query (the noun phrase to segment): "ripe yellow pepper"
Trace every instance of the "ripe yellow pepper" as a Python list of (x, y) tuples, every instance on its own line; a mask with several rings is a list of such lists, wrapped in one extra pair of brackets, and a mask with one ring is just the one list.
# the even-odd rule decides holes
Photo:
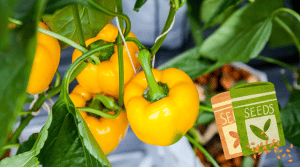
[(164, 146), (170, 145), (175, 143), (192, 127), (198, 116), (199, 100), (198, 92), (189, 76), (179, 69), (170, 68), (163, 71), (152, 69), (153, 74), (156, 81), (167, 84), (169, 91), (167, 96), (154, 102), (149, 102), (143, 95), (148, 86), (144, 71), (137, 74), (128, 84), (125, 89), (124, 100), (126, 110), (129, 123), (132, 129), (139, 139), (148, 144)]
[[(76, 78), (79, 83), (83, 88), (92, 93), (104, 93), (118, 98), (119, 88), (119, 75), (118, 60), (117, 45), (114, 45), (114, 53), (109, 60), (101, 62), (99, 65), (94, 65), (91, 63), (87, 65), (87, 66)], [(118, 34), (118, 29), (111, 24), (107, 24), (99, 33), (97, 36), (86, 41), (87, 46), (92, 43), (96, 41), (101, 39), (108, 42), (114, 42)], [(123, 51), (124, 73), (124, 82), (125, 84), (134, 76), (134, 71), (128, 54), (126, 50), (125, 46), (123, 46)], [(138, 60), (134, 54), (139, 51), (138, 47), (132, 42), (126, 42), (134, 65), (137, 70), (140, 66)], [(72, 60), (73, 62), (82, 55), (82, 52), (76, 49), (75, 49), (73, 53)], [(129, 37), (135, 37), (133, 33), (130, 32)]]
[[(105, 155), (106, 155), (113, 151), (117, 147), (119, 143), (124, 137), (127, 131), (128, 126), (128, 122), (127, 117), (125, 111), (121, 111), (119, 115), (116, 119), (110, 119), (102, 117), (100, 118), (96, 118), (92, 116), (89, 116), (86, 112), (82, 111), (80, 111), (81, 114), (88, 126), (94, 137), (103, 151)], [(87, 91), (79, 85), (77, 85), (69, 96), (76, 107), (85, 107), (86, 103), (86, 101), (91, 99), (92, 98), (92, 94)], [(114, 114), (113, 110), (108, 114)]]
[[(39, 32), (38, 34), (37, 41), (37, 47), (30, 76), (29, 81), (27, 88), (27, 93), (33, 94), (37, 94), (42, 92), (48, 87), (52, 80), (58, 67), (60, 59), (61, 49), (58, 40), (45, 34)], [(44, 23), (43, 22), (39, 22), (39, 27), (49, 30), (48, 26)]]

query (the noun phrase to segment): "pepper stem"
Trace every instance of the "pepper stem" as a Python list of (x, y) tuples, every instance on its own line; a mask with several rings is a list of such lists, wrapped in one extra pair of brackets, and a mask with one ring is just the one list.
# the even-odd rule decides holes
[(146, 79), (149, 86), (149, 91), (148, 91), (146, 96), (147, 100), (151, 102), (160, 100), (168, 95), (168, 89), (165, 84), (165, 86), (161, 84), (159, 85), (156, 81), (152, 72), (151, 63), (150, 65), (151, 56), (150, 52), (146, 49), (141, 49), (138, 54), (138, 58), (144, 70)]

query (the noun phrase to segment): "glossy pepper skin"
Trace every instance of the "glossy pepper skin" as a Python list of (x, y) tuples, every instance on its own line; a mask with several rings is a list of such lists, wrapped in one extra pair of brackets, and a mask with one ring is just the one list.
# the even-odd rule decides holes
[(169, 89), (169, 95), (152, 103), (148, 101), (142, 96), (148, 85), (143, 71), (139, 73), (130, 81), (125, 89), (124, 100), (126, 110), (129, 123), (132, 129), (139, 139), (146, 143), (154, 145), (167, 146), (175, 143), (192, 127), (198, 116), (199, 100), (198, 92), (189, 76), (182, 71), (174, 68), (170, 68), (163, 71), (152, 69), (153, 74), (157, 82), (166, 83)]
[[(87, 65), (87, 66), (76, 78), (79, 83), (83, 88), (92, 93), (104, 93), (118, 98), (119, 88), (119, 77), (118, 58), (117, 47), (115, 44), (114, 49), (114, 53), (109, 60), (101, 62), (100, 65), (94, 65), (91, 63)], [(86, 41), (87, 46), (92, 43), (96, 41), (101, 39), (110, 42), (114, 42), (118, 34), (118, 29), (111, 24), (107, 24), (99, 33), (97, 36)], [(134, 71), (128, 54), (126, 50), (125, 46), (123, 46), (123, 51), (124, 73), (124, 82), (125, 84), (134, 76)], [(136, 69), (140, 67), (138, 60), (134, 54), (139, 51), (138, 47), (132, 42), (126, 42), (133, 62)], [(82, 55), (82, 52), (76, 49), (75, 49), (73, 53), (72, 60), (73, 62)], [(133, 33), (129, 33), (129, 37), (135, 37)]]
[[(92, 116), (89, 116), (86, 112), (80, 111), (81, 114), (88, 126), (94, 137), (100, 146), (104, 153), (106, 155), (113, 151), (117, 147), (119, 143), (124, 137), (127, 131), (128, 126), (128, 122), (126, 113), (123, 111), (121, 111), (119, 116), (115, 119), (109, 119), (101, 117), (102, 118), (96, 118)], [(79, 85), (77, 85), (69, 96), (76, 107), (85, 107), (87, 98), (89, 101), (92, 97), (92, 94), (85, 90)], [(114, 114), (113, 110), (112, 112), (111, 110), (110, 114)]]
[[(60, 59), (61, 49), (58, 40), (45, 34), (38, 32), (37, 43), (37, 47), (35, 55), (31, 72), (28, 85), (27, 88), (27, 93), (33, 94), (37, 94), (42, 92), (48, 87), (52, 80), (58, 67)], [(43, 22), (39, 22), (39, 27), (49, 30), (48, 26), (44, 23)]]

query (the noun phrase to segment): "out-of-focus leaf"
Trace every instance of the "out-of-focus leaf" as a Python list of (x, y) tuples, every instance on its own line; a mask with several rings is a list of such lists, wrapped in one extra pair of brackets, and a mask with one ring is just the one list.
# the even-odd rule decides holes
[(0, 3), (0, 31), (1, 29), (0, 34), (0, 50), (4, 50), (8, 45), (8, 41), (7, 37), (8, 33), (8, 18), (12, 11), (14, 3), (15, 5), (15, 0), (1, 0)]
[(298, 147), (300, 147), (300, 102), (300, 91), (295, 92), (297, 93), (292, 94), (290, 98), (288, 103), (285, 106), (280, 114), (285, 138), (291, 143)]
[(133, 10), (135, 11), (139, 11), (140, 8), (145, 4), (147, 0), (136, 0), (136, 2)]
[(196, 122), (197, 125), (205, 125), (210, 123), (215, 119), (214, 114), (215, 113), (209, 112), (204, 111), (203, 113), (202, 111), (201, 115), (200, 113)]
[(242, 167), (253, 167), (254, 165), (254, 160), (249, 156), (245, 157), (244, 157), (242, 164)]
[[(77, 37), (77, 29), (75, 28), (75, 24), (73, 16), (72, 6), (68, 6), (61, 9), (57, 10), (51, 15), (48, 14), (43, 16), (43, 20), (50, 28), (54, 32), (64, 36), (74, 41), (79, 42), (79, 40)], [(85, 40), (96, 36), (104, 26), (112, 21), (113, 17), (105, 14), (104, 13), (90, 7), (82, 5), (78, 5), (79, 13)], [(115, 10), (116, 4), (116, 0), (104, 1), (106, 0), (96, 0), (102, 6), (113, 11)], [(63, 50), (68, 45), (60, 41), (60, 44)], [(81, 2), (80, 4), (85, 4)]]
[[(9, 135), (12, 131), (13, 126), (16, 120), (18, 114), (22, 109), (23, 105), (26, 100), (26, 91), (28, 83), (36, 48), (37, 35), (36, 30), (41, 11), (44, 6), (45, 1), (36, 1), (36, 3), (30, 3), (33, 5), (29, 8), (27, 7), (22, 10), (24, 18), (28, 20), (22, 23), (24, 24), (18, 28), (10, 29), (7, 34), (8, 39), (8, 46), (0, 51), (0, 102), (1, 106), (0, 111), (0, 120), (1, 124), (0, 131), (1, 136), (0, 139), (0, 156), (2, 156), (4, 150), (1, 149), (6, 141)], [(27, 0), (20, 0), (15, 4), (13, 8), (7, 9), (12, 11), (10, 13), (19, 13), (17, 6), (21, 3), (27, 4)], [(0, 10), (7, 10), (2, 8), (8, 6), (0, 6)], [(7, 18), (0, 18), (3, 19), (9, 19)]]
[(290, 45), (294, 44), (294, 42), (290, 35), (280, 24), (277, 19), (278, 18), (285, 26), (289, 27), (289, 28), (294, 35), (296, 40), (300, 41), (300, 25), (296, 19), (287, 13), (281, 12), (276, 15), (274, 21), (273, 19), (273, 23), (272, 32), (269, 41), (269, 46), (273, 48), (273, 47), (277, 47)]
[(212, 26), (223, 23), (231, 14), (237, 10), (237, 6), (241, 0), (205, 0), (201, 2), (200, 15), (201, 21), (205, 22), (205, 26), (203, 28), (205, 29), (211, 26)]
[(198, 52), (198, 47), (195, 47), (175, 57), (164, 64), (158, 67), (158, 69), (162, 70), (168, 68), (177, 68), (183, 71), (189, 75), (192, 79), (194, 79), (201, 75), (212, 65), (213, 65), (213, 62), (210, 61), (205, 59), (201, 59)]
[(215, 67), (221, 67), (218, 65), (223, 65), (226, 63), (239, 61), (244, 62), (248, 62), (251, 58), (255, 58), (261, 51), (264, 47), (268, 40), (271, 33), (272, 26), (273, 12), (277, 9), (283, 6), (282, 1), (280, 0), (269, 1), (267, 0), (256, 0), (255, 2), (246, 5), (231, 15), (220, 28), (204, 41), (200, 48), (200, 54), (204, 57), (212, 60), (217, 61)]

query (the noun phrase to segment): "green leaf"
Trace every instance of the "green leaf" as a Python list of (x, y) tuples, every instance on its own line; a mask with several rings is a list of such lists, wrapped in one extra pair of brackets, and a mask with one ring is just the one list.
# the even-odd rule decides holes
[(215, 113), (209, 112), (203, 111), (205, 112), (203, 112), (199, 115), (197, 120), (196, 123), (198, 125), (206, 125), (210, 123), (215, 119), (214, 114)]
[(269, 119), (265, 122), (264, 127), (264, 132), (266, 132), (269, 128), (271, 123), (271, 119)]
[(35, 143), (38, 137), (38, 133), (33, 133), (26, 142), (21, 143), (20, 147), (18, 149), (17, 154), (20, 154), (31, 150)]
[(204, 57), (218, 62), (215, 65), (217, 68), (226, 63), (239, 61), (244, 62), (248, 62), (251, 58), (255, 58), (261, 51), (264, 47), (268, 40), (271, 33), (272, 26), (273, 12), (277, 9), (283, 6), (282, 1), (280, 0), (268, 1), (270, 0), (258, 0), (253, 3), (251, 3), (243, 7), (231, 15), (219, 28), (210, 36), (204, 41), (200, 48), (200, 54)]
[(52, 121), (52, 112), (51, 112), (44, 127), (43, 127), (36, 140), (36, 141), (30, 151), (26, 152), (10, 157), (6, 158), (0, 162), (0, 167), (36, 167), (40, 164), (39, 163), (37, 156), (40, 152), (41, 148), (43, 147), (48, 135), (48, 129)]
[(105, 156), (98, 144), (89, 130), (84, 120), (81, 116), (79, 112), (76, 113), (74, 105), (69, 97), (65, 97), (61, 95), (58, 100), (54, 105), (52, 109), (53, 117), (54, 118), (49, 129), (49, 135), (41, 152), (39, 156), (40, 163), (45, 167), (50, 166), (111, 166)]
[(287, 13), (280, 12), (282, 13), (277, 14), (273, 22), (272, 32), (269, 41), (269, 46), (273, 48), (275, 47), (291, 45), (294, 44), (293, 38), (291, 38), (290, 34), (281, 26), (280, 22), (277, 21), (276, 18), (280, 19), (286, 26), (290, 28), (291, 32), (295, 35), (296, 39), (296, 40), (300, 41), (300, 25), (296, 19)]
[(140, 8), (145, 4), (147, 0), (136, 0), (136, 2), (133, 10), (135, 11), (139, 11)]
[(194, 79), (203, 74), (212, 66), (214, 62), (212, 62), (206, 59), (201, 59), (198, 52), (198, 47), (195, 47), (173, 58), (167, 62), (158, 67), (158, 69), (162, 70), (168, 68), (176, 68), (181, 70), (188, 74), (192, 79)]
[(213, 25), (215, 25), (223, 23), (231, 14), (237, 10), (237, 6), (241, 0), (204, 0), (203, 2), (202, 0), (200, 11), (200, 17), (202, 21), (206, 23), (204, 27), (203, 28), (205, 29)]
[[(17, 28), (10, 30), (7, 35), (9, 37), (8, 46), (4, 49), (0, 50), (0, 94), (0, 101), (1, 105), (0, 112), (0, 120), (1, 124), (0, 133), (1, 134), (0, 141), (0, 158), (2, 155), (4, 150), (1, 149), (6, 141), (9, 135), (12, 131), (13, 126), (16, 120), (18, 114), (22, 109), (23, 105), (26, 100), (26, 91), (32, 65), (35, 53), (36, 47), (37, 35), (36, 30), (40, 12), (44, 5), (44, 1), (36, 1), (33, 6), (31, 6), (30, 10), (26, 8), (22, 11), (24, 16), (30, 20), (23, 23), (23, 25)], [(16, 13), (15, 8), (11, 8), (12, 13)], [(25, 3), (28, 1), (17, 1)], [(0, 6), (0, 11), (4, 6)]]
[(254, 165), (254, 161), (252, 157), (248, 156), (247, 156), (245, 157), (244, 158), (242, 163), (242, 167), (253, 167)]
[(1, 29), (0, 34), (0, 50), (5, 49), (8, 45), (8, 38), (7, 40), (8, 34), (8, 18), (10, 15), (12, 11), (15, 0), (11, 0), (7, 1), (1, 0), (0, 3), (0, 31)]
[[(76, 42), (79, 42), (79, 39), (77, 38), (75, 24), (72, 11), (72, 6), (67, 6), (67, 7), (57, 10), (51, 15), (48, 14), (43, 16), (43, 20), (50, 28), (54, 32), (64, 36)], [(85, 40), (96, 36), (104, 26), (112, 21), (113, 17), (105, 14), (104, 13), (86, 6), (78, 5), (79, 13)], [(102, 6), (113, 11), (115, 10), (116, 4), (116, 0), (104, 1), (106, 0), (96, 0)], [(68, 45), (60, 41), (61, 48), (64, 49)], [(82, 1), (81, 4), (85, 4)]]
[(265, 133), (258, 127), (254, 125), (250, 125), (250, 128), (253, 133), (259, 138), (263, 140), (268, 140), (268, 138), (267, 138)]
[(280, 114), (285, 138), (291, 143), (298, 147), (300, 147), (300, 102), (300, 91), (295, 92), (297, 93), (292, 94), (290, 98), (288, 103), (285, 106)]

